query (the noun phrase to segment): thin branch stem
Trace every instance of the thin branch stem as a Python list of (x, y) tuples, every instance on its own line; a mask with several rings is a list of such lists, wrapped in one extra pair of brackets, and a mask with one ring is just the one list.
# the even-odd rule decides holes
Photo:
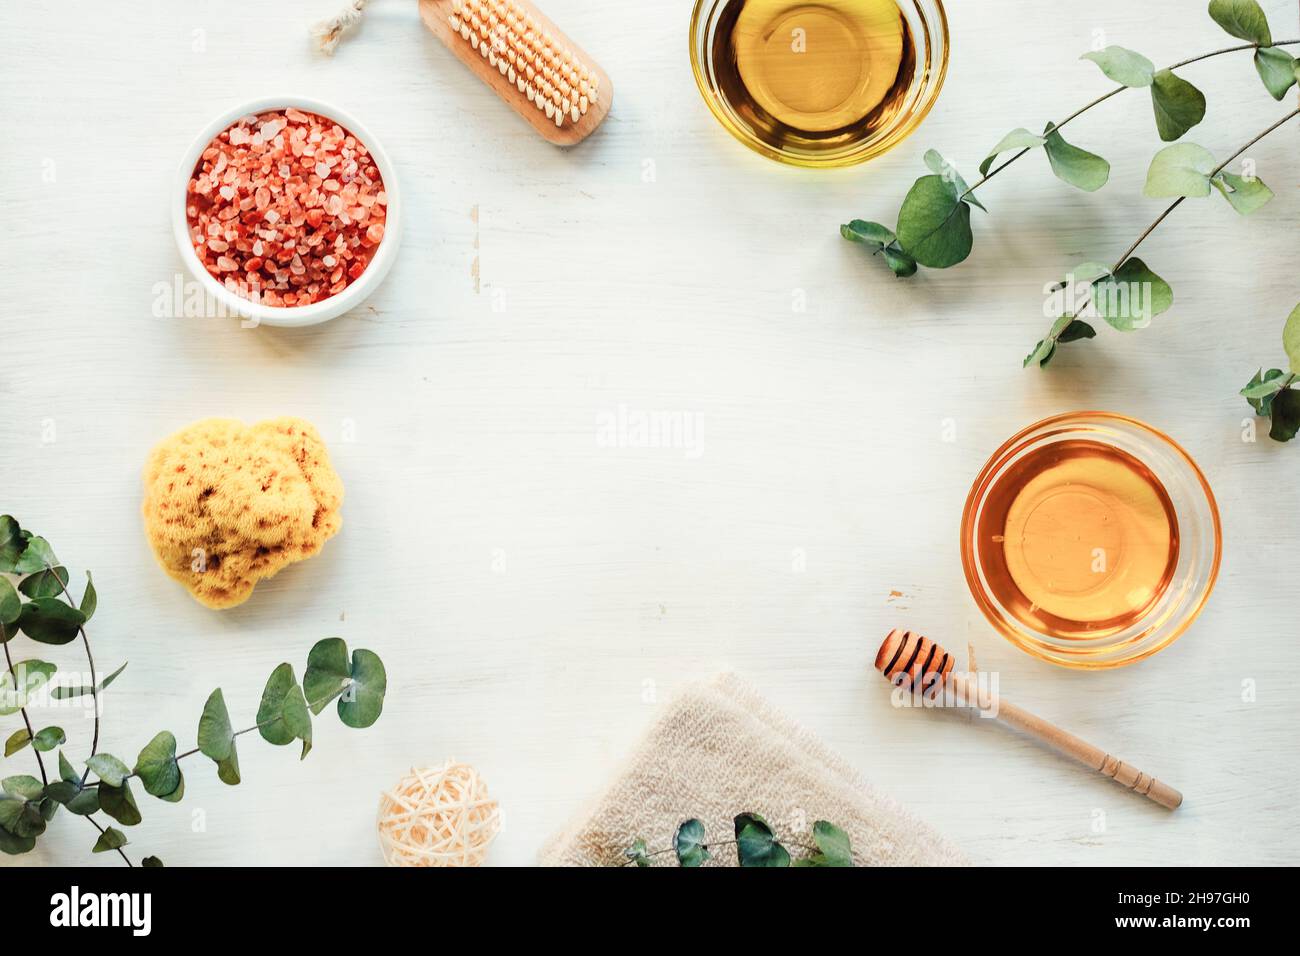
[[(40, 751), (35, 748), (35, 732), (25, 705), (19, 709), (38, 763), (43, 786), (48, 784), (48, 778)], [(5, 625), (0, 624), (0, 636), (3, 640), (4, 654), (8, 670), (14, 682), (15, 692), (25, 698), (25, 693), (19, 686), (18, 678), (9, 648), (8, 639), (9, 635), (5, 631)]]
[[(87, 657), (90, 673), (90, 682), (94, 715), (92, 742), (90, 756), (93, 757), (97, 752), (100, 734), (101, 721), (99, 703), (99, 692), (95, 662), (84, 626), (79, 624), (78, 631)], [(60, 584), (62, 595), (71, 607), (77, 607), (67, 587), (67, 583), (60, 578), (54, 568), (47, 563), (45, 568)], [(88, 766), (83, 773), (80, 786), (84, 787), (90, 771)]]
[[(1210, 58), (1230, 53), (1258, 49), (1258, 44), (1247, 43), (1198, 55), (1171, 65), (1165, 70), (1172, 70)], [(1114, 96), (1132, 87), (1119, 86), (1080, 108), (1060, 122), (1054, 125), (1055, 130), (1059, 130), (1080, 116)], [(973, 185), (968, 187), (959, 198), (964, 198), (986, 183), (1000, 172), (1032, 150), (1027, 148), (1021, 150), (999, 165), (992, 169)], [(1300, 44), (1300, 38), (1274, 42), (1276, 47)]]
[[(1179, 197), (1172, 203), (1148, 226), (1119, 259), (1112, 269), (1112, 273), (1117, 272), (1159, 225), (1183, 203), (1186, 197)], [(1253, 138), (1216, 167), (1209, 175), (1212, 180), (1231, 163), (1264, 138), (1290, 121), (1300, 115), (1300, 108), (1291, 112)]]

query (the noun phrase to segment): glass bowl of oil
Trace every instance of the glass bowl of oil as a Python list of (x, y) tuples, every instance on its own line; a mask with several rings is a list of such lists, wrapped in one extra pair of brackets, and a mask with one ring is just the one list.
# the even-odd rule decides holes
[(1221, 556), (1221, 526), (1214, 495), (1197, 465), (1177, 443), (1151, 426), (1118, 414), (1091, 411), (1056, 416), (1026, 428), (1003, 444), (980, 472), (967, 499), (961, 526), (961, 556), (967, 582), (980, 610), (1004, 637), (1034, 656), (1067, 667), (1093, 669), (1120, 667), (1148, 657), (1173, 643), (1202, 611), (1216, 580)]
[(691, 22), (690, 51), (695, 80), (714, 117), (736, 138), (760, 154), (793, 166), (840, 167), (861, 163), (892, 148), (920, 124), (936, 100), (946, 74), (949, 51), (947, 19), (939, 0), (696, 0)]

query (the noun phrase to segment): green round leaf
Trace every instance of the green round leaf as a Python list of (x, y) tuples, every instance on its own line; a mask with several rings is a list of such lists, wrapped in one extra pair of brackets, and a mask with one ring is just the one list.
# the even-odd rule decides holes
[(11, 515), (0, 515), (0, 573), (16, 573), (18, 559), (26, 548), (27, 538), (16, 520)]
[(846, 832), (829, 822), (819, 820), (814, 823), (813, 832), (814, 843), (821, 852), (822, 859), (818, 865), (829, 867), (851, 867), (853, 862), (850, 839)]
[(272, 673), (264, 690), (256, 718), (260, 733), (264, 740), (276, 746), (284, 746), (299, 738), (304, 742), (301, 755), (304, 759), (311, 749), (312, 724), (309, 711), (301, 688), (297, 683), (291, 664), (281, 663)]
[(1275, 100), (1281, 101), (1291, 86), (1297, 82), (1297, 61), (1283, 49), (1275, 47), (1257, 49), (1254, 55), (1255, 67), (1265, 87)]
[(146, 856), (141, 861), (141, 866), (144, 868), (163, 868), (164, 866), (163, 862), (157, 856)]
[(1092, 302), (1098, 313), (1113, 327), (1121, 331), (1131, 331), (1147, 327), (1155, 315), (1159, 315), (1171, 307), (1173, 300), (1172, 289), (1164, 280), (1149, 269), (1141, 259), (1134, 257), (1126, 261), (1115, 274), (1097, 281), (1092, 287)]
[(6, 670), (0, 674), (0, 716), (7, 716), (17, 713), (29, 704), (30, 699), (56, 674), (56, 666), (48, 662), (37, 660), (25, 660), (13, 665), (12, 671)]
[(699, 819), (690, 819), (679, 825), (674, 838), (674, 848), (679, 864), (683, 867), (699, 867), (711, 857), (705, 843), (705, 828)]
[(647, 850), (647, 845), (644, 838), (637, 838), (632, 845), (624, 850), (624, 855), (629, 861), (633, 861), (638, 868), (646, 868), (651, 865)]
[(40, 537), (33, 536), (27, 539), (24, 550), (15, 563), (14, 572), (21, 574), (29, 574), (58, 565), (58, 561), (47, 541)]
[(97, 593), (94, 587), (93, 580), (91, 573), (87, 570), (87, 584), (79, 608), (87, 622), (92, 618), (97, 608)]
[(55, 726), (51, 726), (38, 731), (32, 741), (33, 748), (40, 752), (48, 752), (60, 746), (67, 741), (66, 735), (62, 728)]
[(218, 687), (210, 696), (205, 704), (198, 727), (197, 740), (200, 751), (217, 763), (219, 779), (231, 786), (240, 783), (240, 776), (236, 740), (222, 692)]
[(850, 241), (866, 244), (877, 251), (890, 243), (895, 242), (896, 237), (893, 231), (878, 223), (856, 219), (840, 227), (842, 237)]
[(124, 781), (121, 787), (114, 787), (102, 782), (97, 789), (102, 810), (118, 822), (126, 826), (138, 825), (142, 819), (128, 780)]
[(1288, 388), (1277, 393), (1272, 402), (1270, 438), (1276, 441), (1285, 442), (1292, 440), (1300, 429), (1300, 390)]
[(1054, 174), (1063, 181), (1082, 190), (1091, 192), (1100, 189), (1108, 180), (1111, 165), (1103, 158), (1066, 142), (1053, 124), (1049, 123), (1045, 131), (1045, 151)]
[(788, 867), (790, 863), (789, 853), (775, 838), (773, 832), (764, 819), (756, 814), (741, 814), (734, 818), (734, 828), (739, 863), (741, 867)]
[(979, 169), (981, 176), (987, 176), (995, 160), (1001, 153), (1015, 150), (1024, 150), (1041, 147), (1046, 143), (1046, 139), (1023, 128), (1018, 128), (1005, 135), (980, 164)]
[(1284, 326), (1283, 343), (1293, 373), (1300, 373), (1300, 304), (1291, 312)]
[(352, 682), (339, 699), (338, 712), (341, 721), (347, 726), (358, 729), (364, 729), (374, 724), (381, 714), (386, 690), (386, 672), (381, 660), (377, 655), (367, 649), (358, 649), (353, 652), (351, 671)]
[(1275, 195), (1259, 178), (1247, 178), (1230, 173), (1222, 172), (1212, 180), (1212, 184), (1229, 202), (1236, 211), (1243, 215), (1249, 215), (1266, 205)]
[(1161, 70), (1154, 75), (1151, 90), (1154, 113), (1159, 134), (1164, 142), (1175, 141), (1203, 120), (1206, 109), (1205, 97), (1195, 86), (1167, 70)]
[(49, 569), (45, 569), (32, 574), (23, 579), (19, 586), (21, 593), (31, 598), (48, 598), (57, 597), (61, 595), (69, 579), (69, 573), (65, 567), (58, 566)]
[(1210, 195), (1210, 178), (1217, 165), (1214, 156), (1205, 148), (1193, 143), (1179, 143), (1160, 150), (1153, 159), (1149, 167), (1144, 193), (1151, 198), (1184, 197), (1199, 198)]
[(1209, 7), (1209, 14), (1226, 32), (1235, 37), (1262, 46), (1269, 46), (1273, 43), (1266, 15), (1256, 0), (1211, 0)]
[(941, 175), (928, 175), (917, 180), (907, 195), (900, 210), (897, 233), (904, 251), (920, 264), (932, 268), (948, 268), (961, 262), (969, 256), (973, 244), (969, 205), (958, 200), (956, 187)]
[(169, 802), (178, 802), (183, 795), (184, 780), (176, 758), (176, 740), (172, 732), (162, 731), (139, 753), (134, 772), (139, 777), (145, 790), (152, 795)]
[(112, 787), (121, 787), (125, 779), (131, 775), (130, 769), (120, 760), (111, 754), (100, 753), (90, 757), (87, 761), (88, 768), (97, 775), (102, 782)]
[(917, 262), (911, 256), (894, 246), (886, 246), (881, 250), (881, 254), (894, 273), (896, 277), (903, 278), (909, 277), (917, 272)]
[(1104, 49), (1084, 54), (1081, 59), (1094, 61), (1108, 78), (1127, 87), (1138, 88), (1151, 85), (1154, 76), (1155, 68), (1150, 60), (1138, 53), (1119, 46), (1109, 46)]
[(126, 835), (121, 831), (113, 827), (108, 827), (101, 833), (92, 850), (93, 853), (110, 852), (126, 846), (128, 842)]
[(347, 687), (352, 675), (346, 643), (339, 637), (322, 639), (314, 645), (309, 653), (307, 667), (304, 673), (303, 690), (311, 712), (317, 715)]
[[(0, 625), (13, 625), (18, 621), (21, 611), (22, 602), (18, 592), (7, 578), (0, 576)], [(7, 629), (5, 634), (16, 633), (16, 629), (12, 632)]]
[(35, 845), (35, 836), (19, 837), (0, 825), (0, 851), (8, 855), (20, 855), (31, 851)]
[(6, 741), (4, 752), (6, 758), (14, 754), (19, 752), (31, 743), (31, 736), (25, 727), (13, 733)]
[(76, 638), (85, 619), (81, 611), (53, 597), (38, 597), (24, 604), (18, 623), (20, 630), (34, 641), (51, 645), (67, 644)]
[(982, 203), (969, 190), (967, 183), (961, 176), (954, 165), (935, 150), (931, 149), (924, 154), (923, 159), (927, 166), (935, 173), (951, 183), (955, 188), (957, 196), (961, 201), (969, 203), (987, 212)]

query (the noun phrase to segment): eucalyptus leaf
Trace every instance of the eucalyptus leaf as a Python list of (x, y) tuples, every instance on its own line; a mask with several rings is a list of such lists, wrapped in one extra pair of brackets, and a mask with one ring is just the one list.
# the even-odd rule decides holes
[(1117, 46), (1109, 46), (1102, 50), (1086, 53), (1080, 58), (1095, 62), (1100, 68), (1107, 78), (1130, 88), (1139, 88), (1151, 85), (1155, 70), (1153, 63), (1144, 56), (1131, 50)]
[(703, 823), (697, 819), (690, 819), (679, 825), (674, 838), (674, 850), (681, 867), (699, 867), (711, 857), (704, 840), (706, 835)]
[(1054, 174), (1061, 180), (1082, 190), (1091, 192), (1100, 189), (1109, 180), (1110, 164), (1101, 157), (1066, 142), (1054, 125), (1049, 123), (1045, 131), (1045, 149)]
[(93, 579), (91, 573), (87, 571), (87, 582), (79, 608), (87, 622), (92, 618), (97, 608), (97, 593), (93, 583)]
[(93, 853), (109, 852), (117, 850), (127, 845), (128, 841), (126, 835), (121, 831), (113, 827), (107, 827), (100, 835), (92, 850)]
[[(6, 577), (0, 576), (0, 625), (12, 625), (17, 622), (21, 614), (22, 602), (18, 592)], [(6, 629), (6, 634), (11, 633)]]
[(883, 247), (880, 253), (896, 276), (900, 278), (909, 277), (917, 272), (917, 261), (906, 253), (897, 248), (896, 245)]
[(310, 650), (303, 680), (303, 691), (311, 712), (318, 716), (348, 685), (353, 675), (345, 640), (335, 637), (320, 640)]
[(3, 778), (0, 782), (0, 788), (11, 797), (26, 801), (32, 801), (39, 800), (43, 795), (44, 786), (41, 781), (30, 775), (21, 774)]
[(162, 868), (165, 866), (159, 857), (155, 856), (146, 856), (141, 861), (141, 866), (144, 868)]
[(856, 219), (840, 226), (842, 237), (849, 241), (865, 244), (877, 251), (896, 240), (896, 236), (893, 231), (878, 223)]
[(1275, 100), (1282, 100), (1291, 86), (1297, 82), (1297, 60), (1284, 50), (1276, 47), (1267, 47), (1255, 51), (1254, 62), (1256, 69), (1265, 87)]
[(41, 570), (29, 575), (20, 582), (19, 591), (30, 598), (50, 598), (60, 596), (69, 580), (69, 574), (66, 568), (62, 566), (58, 566)]
[(20, 751), (30, 744), (32, 739), (30, 734), (25, 727), (13, 733), (6, 741), (4, 751), (4, 755), (6, 758)]
[(56, 672), (56, 666), (48, 662), (37, 660), (26, 660), (14, 664), (11, 669), (0, 673), (0, 716), (9, 716), (22, 710), (36, 693), (49, 682)]
[(629, 861), (633, 861), (638, 868), (646, 868), (651, 865), (647, 850), (647, 845), (644, 838), (637, 838), (632, 845), (632, 846), (624, 850), (624, 855)]
[(18, 559), (26, 548), (27, 540), (18, 522), (11, 515), (0, 515), (0, 573), (16, 573)]
[(1179, 143), (1160, 150), (1154, 157), (1149, 167), (1143, 194), (1153, 198), (1182, 197), (1200, 198), (1209, 195), (1211, 178), (1217, 166), (1214, 156), (1205, 148), (1193, 143)]
[(138, 756), (134, 772), (139, 778), (145, 790), (152, 795), (169, 802), (179, 802), (183, 795), (184, 781), (176, 756), (177, 743), (173, 734), (163, 730), (148, 743)]
[(18, 623), (20, 630), (34, 641), (51, 645), (67, 644), (76, 638), (85, 619), (81, 611), (53, 597), (38, 597), (24, 604)]
[(1281, 369), (1274, 368), (1266, 372), (1259, 370), (1249, 383), (1238, 393), (1249, 400), (1261, 399), (1273, 395), (1281, 389), (1289, 376)]
[(1279, 442), (1286, 442), (1292, 440), (1300, 429), (1300, 390), (1288, 388), (1277, 393), (1272, 399), (1270, 438)]
[(900, 209), (897, 233), (903, 250), (919, 264), (932, 268), (947, 268), (962, 262), (969, 256), (973, 242), (970, 224), (970, 205), (958, 200), (956, 186), (939, 175), (928, 175), (918, 179), (909, 191)]
[(114, 787), (102, 782), (97, 789), (102, 810), (118, 822), (126, 826), (138, 825), (142, 819), (128, 780), (123, 782), (120, 787)]
[(1093, 304), (1099, 315), (1119, 331), (1131, 331), (1147, 327), (1155, 316), (1167, 311), (1173, 304), (1172, 290), (1168, 283), (1149, 269), (1141, 259), (1134, 257), (1128, 260), (1112, 275), (1097, 281), (1093, 286)]
[[(92, 687), (85, 685), (57, 685), (51, 689), (51, 696), (57, 699), (70, 699), (92, 694)], [(107, 676), (96, 685), (98, 691), (102, 691), (112, 684), (125, 669), (128, 663), (125, 663)]]
[(15, 563), (14, 572), (21, 574), (30, 574), (51, 567), (56, 567), (59, 563), (47, 541), (39, 536), (32, 536), (26, 540), (24, 550)]
[(1041, 147), (1046, 143), (1046, 139), (1023, 128), (1018, 128), (1005, 135), (980, 164), (979, 169), (981, 176), (987, 176), (996, 158), (1002, 153), (1014, 150), (1024, 150)]
[(229, 785), (238, 785), (240, 777), (236, 740), (222, 692), (219, 688), (213, 691), (205, 704), (198, 727), (197, 741), (200, 752), (217, 763), (219, 779)]
[(1300, 305), (1299, 304), (1290, 314), (1284, 325), (1283, 338), (1284, 349), (1288, 357), (1292, 373), (1300, 374)]
[(1271, 34), (1266, 15), (1256, 0), (1211, 0), (1209, 7), (1209, 14), (1226, 32), (1235, 37), (1262, 46), (1270, 46), (1272, 42)]
[(67, 741), (66, 735), (62, 728), (55, 726), (51, 726), (38, 731), (32, 741), (33, 748), (40, 752), (48, 752), (60, 746)]
[(120, 760), (113, 755), (101, 752), (87, 759), (87, 767), (97, 775), (102, 782), (112, 787), (121, 787), (123, 783), (131, 774), (131, 770)]
[(853, 861), (850, 838), (842, 829), (824, 820), (814, 822), (813, 831), (814, 843), (821, 852), (814, 859), (814, 865), (824, 867), (853, 867)]
[(264, 690), (256, 720), (260, 733), (264, 740), (276, 746), (284, 746), (299, 738), (303, 743), (301, 757), (305, 758), (311, 748), (312, 728), (310, 714), (301, 688), (297, 682), (291, 664), (281, 663), (272, 673)]
[(1243, 215), (1249, 215), (1266, 205), (1275, 195), (1259, 178), (1245, 178), (1232, 173), (1222, 172), (1212, 180), (1212, 184), (1228, 201), (1237, 212)]
[(377, 655), (367, 649), (358, 649), (353, 652), (351, 669), (352, 683), (339, 699), (338, 712), (340, 719), (346, 726), (356, 729), (364, 729), (374, 724), (381, 714), (386, 690), (386, 672), (381, 660)]
[(775, 838), (772, 829), (760, 815), (744, 813), (734, 817), (734, 827), (739, 865), (743, 867), (788, 867), (790, 863), (789, 853)]
[(958, 198), (977, 207), (986, 212), (988, 211), (979, 200), (969, 191), (969, 187), (954, 165), (935, 150), (931, 149), (924, 154), (923, 160), (931, 171), (952, 183), (956, 189)]
[(0, 825), (0, 851), (8, 855), (20, 855), (31, 851), (35, 845), (35, 837), (18, 837)]
[(1177, 76), (1168, 70), (1161, 70), (1154, 75), (1151, 90), (1154, 114), (1160, 138), (1167, 142), (1175, 141), (1203, 120), (1206, 109), (1206, 102), (1203, 93), (1189, 82)]
[(1063, 315), (1055, 321), (1047, 336), (1038, 342), (1035, 347), (1022, 363), (1024, 368), (1034, 364), (1044, 369), (1055, 356), (1058, 344), (1096, 337), (1095, 329), (1089, 324), (1070, 315)]

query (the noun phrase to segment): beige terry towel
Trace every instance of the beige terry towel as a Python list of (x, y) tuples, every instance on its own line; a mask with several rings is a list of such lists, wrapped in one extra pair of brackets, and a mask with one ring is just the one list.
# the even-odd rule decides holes
[[(744, 811), (761, 814), (796, 858), (803, 855), (791, 843), (811, 845), (811, 823), (823, 818), (849, 833), (856, 866), (962, 865), (968, 862), (954, 846), (891, 799), (873, 790), (840, 758), (809, 733), (772, 708), (750, 686), (731, 673), (701, 683), (688, 686), (667, 707), (611, 785), (581, 817), (547, 843), (538, 857), (541, 865), (602, 866), (624, 864), (623, 849), (642, 836), (651, 851), (671, 846), (677, 826), (687, 818), (700, 818), (711, 840), (733, 840), (733, 816)], [(719, 848), (709, 865), (737, 865), (734, 847)], [(677, 865), (670, 852), (655, 859), (656, 864)]]

